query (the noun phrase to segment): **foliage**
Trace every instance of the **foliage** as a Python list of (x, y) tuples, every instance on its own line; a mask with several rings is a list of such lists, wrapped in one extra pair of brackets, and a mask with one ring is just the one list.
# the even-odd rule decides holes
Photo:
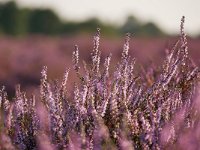
[(61, 23), (58, 17), (50, 10), (35, 10), (31, 12), (29, 20), (30, 20), (29, 23), (29, 29), (30, 33), (34, 33), (51, 34), (55, 34), (58, 30), (59, 32), (60, 25)]
[(96, 18), (91, 18), (87, 20), (81, 22), (77, 21), (78, 22), (70, 21), (63, 21), (58, 17), (56, 13), (49, 9), (30, 9), (18, 8), (14, 1), (7, 1), (9, 2), (0, 4), (0, 30), (2, 34), (14, 35), (21, 36), (19, 35), (36, 34), (57, 35), (62, 34), (66, 34), (70, 35), (75, 34), (82, 32), (92, 33), (95, 28), (100, 27), (103, 31), (103, 35), (115, 36), (123, 34), (129, 32), (136, 34), (138, 36), (151, 36), (151, 35), (155, 36), (165, 35), (154, 23), (144, 25), (132, 17), (128, 17), (126, 23), (120, 27), (113, 24), (107, 24), (104, 22), (102, 22)]
[[(0, 7), (0, 13), (1, 27), (6, 33), (11, 34), (17, 34), (18, 22), (19, 24), (17, 17), (18, 19), (18, 10), (15, 3), (14, 2), (10, 2), (6, 4), (5, 4)], [(13, 26), (15, 23), (15, 29)]]
[(110, 71), (111, 54), (106, 58), (103, 64), (101, 62), (101, 52), (99, 49), (100, 31), (98, 28), (93, 43), (93, 50), (91, 53), (91, 64), (84, 63), (83, 69), (85, 73), (81, 73), (81, 68), (79, 64), (79, 49), (76, 45), (72, 56), (73, 68), (81, 82), (75, 84), (73, 96), (69, 96), (67, 84), (69, 69), (64, 73), (63, 80), (59, 81), (49, 82), (47, 76), (47, 67), (45, 66), (41, 73), (40, 97), (35, 97), (27, 98), (25, 93), (20, 90), (20, 86), (16, 86), (16, 95), (13, 103), (8, 101), (4, 86), (0, 92), (1, 121), (0, 132), (1, 139), (0, 144), (0, 149), (14, 149), (14, 147), (21, 149), (114, 149), (169, 149), (173, 148), (178, 149), (182, 148), (181, 143), (185, 138), (191, 138), (192, 145), (189, 141), (184, 147), (192, 149), (198, 146), (199, 142), (199, 135), (193, 136), (189, 136), (199, 130), (199, 112), (195, 104), (199, 104), (195, 100), (195, 93), (198, 89), (199, 75), (199, 68), (193, 64), (188, 54), (187, 40), (184, 31), (184, 16), (181, 22), (181, 33), (180, 38), (168, 54), (161, 70), (159, 71), (151, 65), (146, 72), (136, 70), (136, 59), (129, 56), (129, 46), (130, 34), (126, 35), (120, 62), (116, 66), (114, 72)]

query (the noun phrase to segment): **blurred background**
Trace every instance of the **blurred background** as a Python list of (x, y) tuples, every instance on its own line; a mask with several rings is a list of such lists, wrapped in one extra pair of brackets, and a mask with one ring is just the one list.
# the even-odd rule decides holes
[(113, 64), (120, 58), (124, 40), (125, 33), (130, 32), (132, 35), (130, 55), (137, 58), (139, 63), (145, 66), (152, 62), (159, 64), (164, 57), (166, 49), (170, 49), (178, 38), (180, 22), (182, 15), (186, 16), (185, 30), (188, 35), (188, 39), (190, 54), (196, 63), (200, 64), (199, 60), (200, 52), (200, 8), (200, 0), (175, 0), (177, 1), (169, 0), (139, 0), (134, 1), (132, 0), (108, 0), (110, 1), (103, 0), (99, 1), (89, 0), (61, 0), (57, 1), (53, 0), (0, 0), (0, 86), (5, 85), (9, 95), (14, 96), (15, 84), (21, 84), (23, 89), (27, 91), (32, 91), (40, 85), (40, 74), (41, 70), (44, 65), (48, 65), (48, 74), (50, 79), (61, 78), (66, 67), (72, 68), (71, 58), (75, 43), (79, 45), (81, 60), (89, 61), (91, 51), (93, 46), (92, 39), (97, 27), (101, 28), (101, 41), (100, 46), (102, 53), (102, 59), (111, 53), (113, 54)]

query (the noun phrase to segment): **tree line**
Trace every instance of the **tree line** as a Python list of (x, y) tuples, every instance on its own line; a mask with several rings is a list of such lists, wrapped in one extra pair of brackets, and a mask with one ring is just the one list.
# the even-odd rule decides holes
[(138, 19), (133, 16), (129, 16), (123, 25), (118, 26), (111, 24), (107, 24), (103, 22), (96, 18), (91, 18), (87, 20), (80, 22), (66, 21), (62, 21), (57, 14), (50, 9), (42, 9), (34, 8), (36, 9), (24, 8), (19, 8), (14, 1), (10, 1), (5, 3), (0, 3), (0, 35), (24, 36), (30, 34), (34, 34), (57, 35), (73, 35), (79, 33), (93, 33), (96, 28), (99, 27), (102, 29), (102, 34), (113, 36), (120, 35), (124, 34), (128, 32), (133, 33), (138, 36), (162, 36), (166, 34), (160, 29), (152, 22), (146, 23), (141, 23)]

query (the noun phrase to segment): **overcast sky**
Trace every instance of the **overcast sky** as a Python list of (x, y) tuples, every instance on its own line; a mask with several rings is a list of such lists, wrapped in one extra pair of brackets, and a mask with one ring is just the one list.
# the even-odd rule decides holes
[[(200, 0), (16, 0), (20, 6), (39, 7), (47, 7), (51, 8), (60, 15), (63, 19), (78, 20), (83, 20), (89, 17), (97, 17), (104, 21), (113, 23), (122, 24), (127, 16), (132, 14), (137, 17), (141, 20), (145, 22), (150, 21), (157, 23), (160, 27), (166, 31), (171, 33), (175, 32), (179, 32), (180, 17), (185, 14), (186, 20), (185, 28), (187, 33), (190, 33), (194, 35), (200, 33)], [(0, 0), (1, 2), (6, 0)]]

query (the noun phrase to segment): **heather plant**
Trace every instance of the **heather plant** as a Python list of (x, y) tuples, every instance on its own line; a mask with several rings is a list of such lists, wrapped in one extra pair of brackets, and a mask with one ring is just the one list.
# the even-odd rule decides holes
[[(82, 67), (79, 62), (79, 49), (77, 44), (72, 55), (73, 68), (80, 82), (74, 84), (74, 89), (72, 95), (68, 89), (68, 76), (72, 69), (66, 69), (62, 80), (49, 81), (47, 74), (47, 67), (45, 66), (41, 73), (40, 97), (35, 97), (27, 98), (26, 93), (21, 91), (19, 84), (16, 88), (16, 95), (13, 101), (9, 101), (4, 86), (0, 91), (0, 108), (1, 112), (0, 119), (0, 149), (28, 149), (69, 149), (73, 150), (84, 149), (120, 149), (124, 150), (141, 149), (182, 149), (186, 148), (193, 149), (197, 149), (199, 145), (200, 130), (199, 125), (198, 94), (199, 90), (199, 69), (193, 62), (189, 56), (186, 35), (184, 32), (184, 17), (182, 17), (180, 29), (180, 38), (168, 53), (161, 69), (156, 68), (153, 65), (146, 69), (137, 64), (136, 58), (132, 58), (129, 54), (129, 49), (130, 34), (126, 35), (121, 58), (114, 70), (110, 72), (111, 54), (105, 58), (103, 64), (100, 49), (100, 29), (97, 29), (93, 42), (93, 49), (91, 53), (91, 63), (84, 62)], [(183, 148), (181, 143), (186, 143)]]

